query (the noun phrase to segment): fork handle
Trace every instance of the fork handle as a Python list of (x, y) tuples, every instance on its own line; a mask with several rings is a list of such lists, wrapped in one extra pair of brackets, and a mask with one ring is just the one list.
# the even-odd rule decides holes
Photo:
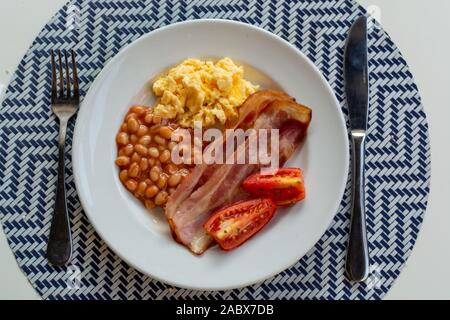
[(365, 204), (365, 172), (364, 168), (365, 148), (365, 133), (357, 132), (352, 132), (351, 138), (352, 142), (353, 174), (352, 188), (351, 221), (346, 260), (346, 267), (345, 269), (347, 278), (351, 281), (357, 282), (361, 282), (367, 279), (369, 272), (369, 258), (366, 229)]
[(59, 152), (58, 173), (56, 195), (54, 210), (47, 249), (47, 257), (49, 262), (53, 265), (58, 266), (62, 266), (66, 264), (70, 261), (72, 253), (72, 243), (70, 226), (66, 200), (65, 181), (65, 146), (68, 118), (60, 117), (59, 142)]

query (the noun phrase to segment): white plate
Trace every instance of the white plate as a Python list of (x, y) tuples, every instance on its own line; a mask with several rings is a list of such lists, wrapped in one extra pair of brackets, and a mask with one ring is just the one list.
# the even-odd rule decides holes
[[(92, 85), (80, 109), (76, 125), (73, 148), (74, 175), (79, 196), (85, 211), (98, 233), (115, 252), (133, 267), (154, 278), (179, 287), (210, 290), (236, 288), (262, 281), (282, 271), (295, 263), (314, 246), (329, 226), (337, 210), (343, 194), (348, 172), (348, 144), (346, 127), (339, 105), (331, 89), (322, 75), (309, 59), (294, 47), (277, 36), (258, 28), (245, 24), (222, 20), (197, 20), (171, 25), (147, 34), (125, 48), (107, 64)], [(250, 72), (246, 77), (257, 83), (276, 84), (299, 101), (313, 108), (313, 119), (306, 142), (302, 150), (289, 161), (288, 165), (304, 168), (307, 191), (307, 199), (302, 203), (280, 211), (265, 229), (238, 249), (227, 254), (216, 247), (209, 250), (202, 256), (195, 256), (172, 239), (167, 225), (161, 212), (150, 213), (124, 189), (118, 178), (118, 172), (114, 162), (116, 154), (115, 136), (123, 117), (137, 93), (142, 92), (143, 85), (169, 67), (189, 57), (230, 57), (261, 72)], [(262, 74), (269, 75), (271, 80), (266, 79)]]

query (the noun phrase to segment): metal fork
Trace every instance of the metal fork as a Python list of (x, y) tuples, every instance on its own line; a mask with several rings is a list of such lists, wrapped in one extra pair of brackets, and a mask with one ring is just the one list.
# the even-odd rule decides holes
[[(67, 209), (65, 185), (65, 146), (67, 127), (69, 119), (76, 114), (79, 104), (79, 94), (77, 70), (75, 59), (75, 53), (71, 49), (71, 66), (69, 66), (67, 50), (63, 51), (65, 70), (65, 79), (64, 81), (62, 52), (57, 50), (58, 61), (57, 65), (55, 61), (55, 53), (52, 49), (51, 53), (52, 75), (51, 108), (58, 119), (60, 124), (58, 146), (59, 144), (59, 153), (58, 174), (56, 196), (53, 216), (47, 248), (47, 256), (48, 260), (52, 265), (59, 266), (65, 265), (70, 261), (72, 253), (72, 243), (70, 223)], [(70, 76), (70, 69), (72, 69), (72, 80)], [(59, 76), (57, 80), (57, 68)]]

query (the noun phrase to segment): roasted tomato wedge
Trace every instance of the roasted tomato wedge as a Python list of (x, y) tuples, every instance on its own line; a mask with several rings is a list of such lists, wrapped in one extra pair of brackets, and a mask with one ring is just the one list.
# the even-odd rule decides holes
[(269, 198), (259, 198), (246, 201), (236, 202), (238, 203), (220, 209), (214, 213), (204, 225), (205, 230), (214, 238), (221, 248), (228, 251), (238, 247), (264, 227), (272, 218), (276, 210), (276, 204)]
[(302, 171), (298, 168), (279, 168), (275, 174), (271, 175), (254, 174), (248, 177), (243, 183), (244, 189), (252, 195), (259, 197), (269, 197), (273, 199), (277, 205), (290, 205), (305, 199), (305, 189)]

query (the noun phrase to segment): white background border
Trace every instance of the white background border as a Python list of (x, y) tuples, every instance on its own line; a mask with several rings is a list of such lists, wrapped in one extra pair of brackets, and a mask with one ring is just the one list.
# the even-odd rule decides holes
[[(450, 54), (450, 23), (448, 16), (450, 9), (450, 0), (357, 0), (365, 6), (374, 5), (380, 7), (381, 21), (385, 29), (402, 52), (410, 67), (420, 91), (430, 127), (432, 155), (432, 171), (431, 192), (423, 226), (413, 252), (400, 276), (385, 299), (450, 299), (450, 229), (450, 211), (449, 207), (450, 187), (450, 131), (448, 127), (450, 116)], [(42, 28), (55, 13), (65, 4), (66, 0), (0, 0), (0, 84), (6, 85), (20, 60)], [(40, 299), (18, 267), (2, 231), (0, 231), (0, 299)]]

